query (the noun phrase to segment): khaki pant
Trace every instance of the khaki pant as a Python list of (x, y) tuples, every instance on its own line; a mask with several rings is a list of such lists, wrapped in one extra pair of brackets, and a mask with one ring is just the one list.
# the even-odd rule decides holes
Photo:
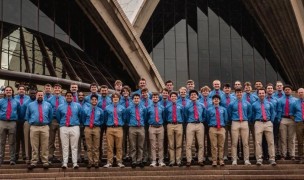
[(145, 139), (145, 131), (144, 127), (129, 127), (129, 138), (130, 152), (130, 156), (132, 160), (132, 163), (138, 163), (142, 162), (143, 154), (143, 150)]
[(107, 145), (107, 163), (113, 164), (113, 153), (114, 145), (115, 143), (116, 151), (116, 157), (117, 163), (122, 163), (122, 152), (123, 134), (123, 128), (121, 127), (107, 127), (106, 133)]
[(85, 127), (84, 131), (86, 144), (87, 146), (87, 152), (89, 163), (90, 164), (95, 164), (99, 163), (99, 155), (100, 137), (100, 127), (95, 127), (91, 128), (89, 127)]
[(21, 121), (17, 121), (17, 125), (16, 127), (17, 131), (16, 135), (16, 160), (18, 160), (17, 158), (19, 158), (19, 153), (21, 148), (21, 152), (22, 158), (26, 158), (25, 148), (24, 133), (23, 128), (24, 130), (24, 120), (19, 120)]
[(282, 118), (281, 122), (280, 123), (280, 133), (281, 151), (281, 155), (284, 157), (286, 157), (287, 153), (287, 145), (288, 147), (288, 151), (290, 155), (291, 156), (295, 156), (295, 144), (296, 128), (296, 124), (292, 119), (288, 118)]
[(6, 120), (0, 120), (0, 165), (4, 159), (5, 151), (6, 139), (8, 135), (9, 150), (10, 152), (10, 161), (15, 161), (15, 156), (16, 132), (16, 121)]
[(176, 163), (174, 162), (181, 163), (182, 150), (183, 126), (182, 124), (168, 124), (167, 127), (167, 131), (169, 147), (170, 163)]
[(304, 159), (304, 151), (303, 147), (304, 143), (304, 122), (297, 122), (296, 125), (296, 131), (298, 143), (298, 155), (300, 159)]
[(27, 120), (26, 122), (25, 120), (23, 128), (24, 135), (25, 149), (25, 151), (26, 159), (29, 160), (31, 159), (31, 149), (30, 134), (30, 125)]
[(58, 135), (59, 145), (59, 150), (62, 155), (62, 150), (60, 141), (60, 137), (59, 124), (57, 120), (55, 119), (53, 119), (50, 125), (49, 130), (50, 130), (49, 135), (49, 154), (50, 158), (54, 156), (55, 156), (55, 152), (54, 154), (56, 148), (55, 145), (56, 135)]
[(149, 129), (149, 136), (151, 148), (151, 155), (152, 161), (156, 162), (156, 154), (157, 144), (158, 146), (158, 151), (159, 163), (163, 162), (164, 156), (163, 141), (164, 143), (164, 127), (162, 126), (157, 128), (155, 127), (150, 126)]
[(30, 128), (30, 137), (32, 148), (32, 156), (31, 163), (36, 165), (39, 159), (39, 147), (41, 150), (41, 154), (40, 152), (42, 163), (44, 164), (48, 164), (48, 159), (49, 153), (48, 149), (49, 141), (49, 126), (45, 125), (46, 126), (37, 126), (31, 125)]
[(220, 128), (219, 130), (215, 127), (210, 127), (209, 130), (209, 135), (211, 143), (211, 149), (212, 157), (212, 161), (217, 161), (218, 157), (220, 161), (223, 161), (224, 153), (224, 149), (225, 137), (226, 131), (224, 127)]
[(232, 159), (233, 161), (237, 161), (237, 148), (239, 139), (239, 135), (241, 135), (242, 142), (243, 146), (244, 160), (249, 160), (249, 147), (248, 143), (249, 139), (249, 130), (248, 121), (241, 121), (243, 122), (237, 121), (232, 121), (231, 131), (232, 143), (231, 149), (232, 155)]
[(273, 129), (273, 125), (271, 121), (264, 122), (256, 121), (255, 124), (255, 137), (256, 155), (256, 159), (262, 161), (262, 139), (264, 133), (267, 141), (269, 156), (269, 160), (275, 160), (274, 142)]
[(193, 138), (196, 137), (198, 144), (198, 162), (203, 162), (204, 150), (204, 125), (201, 123), (189, 123), (187, 124), (186, 133), (186, 152), (187, 162), (191, 162), (192, 158), (192, 148)]

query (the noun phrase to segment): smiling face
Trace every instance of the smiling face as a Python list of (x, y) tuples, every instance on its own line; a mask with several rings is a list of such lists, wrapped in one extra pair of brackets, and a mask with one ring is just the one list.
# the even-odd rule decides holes
[(216, 97), (217, 98), (213, 98), (212, 101), (214, 105), (214, 106), (218, 106), (220, 102), (220, 99)]
[(190, 99), (193, 101), (197, 101), (198, 97), (198, 95), (194, 92), (190, 94)]
[(98, 101), (99, 100), (95, 97), (92, 97), (90, 101), (92, 106), (96, 106)]
[(72, 93), (67, 93), (65, 96), (67, 102), (70, 103), (73, 101), (73, 97)]
[(38, 102), (42, 102), (44, 97), (44, 93), (42, 92), (37, 92), (36, 94), (36, 98)]
[(10, 87), (6, 87), (4, 91), (6, 97), (11, 97), (13, 93), (13, 89)]
[(219, 80), (215, 80), (214, 82), (213, 80), (213, 87), (215, 90), (219, 90), (221, 86), (221, 84)]
[(54, 86), (54, 94), (59, 95), (60, 94), (62, 89), (61, 88), (60, 86)]
[(74, 84), (73, 83), (70, 87), (70, 91), (74, 93), (76, 93), (78, 90), (78, 85)]
[(119, 95), (115, 94), (113, 94), (112, 97), (112, 101), (115, 105), (116, 104), (118, 103), (120, 99)]
[(258, 90), (258, 96), (260, 100), (264, 100), (265, 96), (265, 91), (263, 90)]
[(133, 98), (133, 102), (136, 106), (137, 105), (140, 103), (140, 96), (134, 96)]

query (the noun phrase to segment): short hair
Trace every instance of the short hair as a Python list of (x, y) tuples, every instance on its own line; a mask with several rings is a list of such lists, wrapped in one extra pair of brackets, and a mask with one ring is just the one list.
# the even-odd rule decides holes
[(281, 84), (283, 85), (283, 82), (281, 81), (276, 81), (276, 85), (280, 83)]
[(216, 98), (219, 98), (217, 99), (221, 100), (221, 97), (218, 95), (216, 94), (212, 96), (212, 100)]
[(140, 97), (140, 94), (136, 93), (132, 95), (132, 99), (134, 99), (134, 97)]
[(127, 85), (126, 85), (122, 87), (122, 91), (127, 90), (130, 94), (131, 92), (131, 88)]
[(119, 84), (123, 84), (121, 80), (117, 80), (113, 83), (116, 85)]
[(106, 85), (102, 85), (101, 84), (100, 89), (108, 89), (108, 86)]
[(91, 101), (93, 97), (94, 98), (95, 97), (98, 101), (98, 96), (96, 94), (92, 94), (90, 98)]
[(264, 91), (266, 94), (266, 92), (265, 88), (261, 88), (257, 90), (257, 94), (259, 94), (259, 91)]
[(148, 88), (144, 88), (140, 91), (143, 92), (148, 92)]
[(274, 87), (275, 86), (271, 83), (269, 83), (266, 85), (266, 89), (269, 85), (270, 86)]
[(140, 82), (141, 81), (145, 81), (146, 83), (146, 79), (142, 77), (141, 77), (139, 81)]
[(166, 86), (168, 83), (172, 83), (173, 85), (173, 81), (171, 80), (167, 80), (165, 83)]
[(33, 89), (29, 90), (31, 91), (35, 91), (36, 93), (36, 94), (40, 92), (45, 93), (41, 90), (37, 90), (37, 91)]
[(90, 90), (91, 88), (91, 87), (96, 86), (98, 89), (98, 85), (97, 84), (93, 82), (93, 83), (90, 84)]
[(248, 81), (244, 83), (244, 86), (251, 86), (251, 83)]
[(159, 93), (157, 92), (152, 92), (152, 96), (159, 96)]
[(113, 98), (118, 97), (120, 100), (120, 96), (121, 97), (119, 93), (115, 92), (114, 92), (111, 97), (112, 102), (113, 100)]
[[(12, 86), (6, 86), (3, 91), (4, 91), (8, 88), (11, 88), (12, 92), (12, 97), (14, 97), (14, 88), (13, 90)], [(6, 94), (4, 94), (4, 97), (6, 97)]]
[(235, 93), (238, 92), (242, 92), (242, 89), (241, 88), (237, 88), (236, 90), (235, 88)]
[(230, 84), (229, 83), (225, 83), (223, 87), (230, 88), (231, 88)]
[(206, 85), (207, 86), (203, 86), (200, 90), (200, 92), (207, 91), (209, 91), (210, 93), (211, 89), (210, 87)]
[(73, 93), (71, 91), (67, 91), (65, 94), (66, 97), (68, 94), (69, 94), (73, 96)]
[(194, 83), (194, 81), (192, 80), (187, 80), (187, 84), (190, 83)]
[(185, 87), (181, 87), (180, 86), (179, 91), (184, 90), (188, 91), (187, 90), (187, 88)]
[(69, 85), (79, 85), (75, 82), (73, 82)]
[(59, 84), (54, 84), (54, 87), (58, 87), (62, 88), (63, 87)]
[(78, 97), (81, 92), (84, 96), (84, 92), (80, 91), (79, 93), (78, 91)]
[(174, 93), (177, 97), (178, 95), (179, 94), (175, 91), (172, 91), (170, 94), (170, 98)]
[(43, 86), (45, 87), (52, 87), (52, 85), (48, 83)]
[(165, 92), (164, 91), (168, 92), (170, 91), (166, 88), (163, 88), (161, 92)]
[(19, 90), (22, 86), (25, 90), (27, 88), (22, 84), (23, 85), (19, 85), (17, 90)]
[(255, 83), (259, 82), (263, 84), (261, 80), (256, 80), (254, 84), (257, 84)]
[(197, 90), (193, 90), (195, 89), (189, 91), (189, 95), (190, 97), (192, 93), (194, 93), (198, 96), (199, 95)]
[(283, 90), (287, 89), (285, 88), (290, 88), (292, 90), (293, 89), (291, 85), (287, 84), (283, 87)]

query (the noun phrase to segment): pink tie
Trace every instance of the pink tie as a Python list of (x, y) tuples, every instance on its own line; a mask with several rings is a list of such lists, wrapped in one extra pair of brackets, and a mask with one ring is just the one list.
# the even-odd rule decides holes
[(164, 107), (166, 107), (167, 103), (168, 102), (164, 101)]
[(186, 104), (185, 98), (182, 98), (182, 104), (185, 108)]
[(215, 107), (216, 111), (216, 118), (217, 126), (217, 130), (220, 130), (221, 127), (220, 122), (220, 117), (219, 108), (217, 107)]
[(194, 117), (197, 122), (199, 118), (198, 114), (198, 110), (197, 107), (196, 102), (193, 102), (193, 103)]
[(267, 119), (264, 103), (262, 102), (261, 102), (261, 108), (263, 120), (264, 120), (266, 123)]
[(285, 109), (285, 116), (289, 116), (289, 96), (286, 96)]
[(70, 119), (72, 115), (71, 106), (72, 105), (68, 104), (66, 116), (66, 126), (69, 127), (70, 125)]
[(216, 91), (216, 95), (219, 95), (219, 91), (217, 89)]
[(173, 103), (173, 107), (172, 105), (173, 109), (172, 110), (172, 115), (173, 123), (176, 123), (177, 122), (176, 111), (176, 103)]
[(159, 121), (159, 115), (158, 111), (158, 107), (155, 103), (154, 107), (155, 115), (155, 119), (158, 124)]
[(42, 123), (43, 123), (43, 117), (42, 104), (40, 103), (38, 103), (39, 117), (39, 122)]
[(205, 96), (204, 98), (204, 104), (205, 108), (208, 108), (207, 98)]
[(89, 127), (92, 128), (93, 128), (94, 124), (95, 114), (95, 107), (93, 107), (91, 113), (90, 118), (90, 122)]
[(230, 96), (228, 95), (226, 95), (226, 106), (228, 107), (230, 103)]
[(145, 99), (145, 107), (148, 107), (148, 101), (149, 100)]
[(301, 110), (302, 114), (302, 121), (304, 121), (304, 101), (302, 99), (301, 104), (301, 109), (302, 111)]
[(118, 106), (114, 105), (114, 125), (117, 126), (118, 126), (118, 120), (117, 107)]
[(107, 99), (103, 98), (102, 107), (103, 110), (105, 110), (106, 106), (106, 100)]
[(55, 104), (55, 108), (57, 111), (59, 104), (59, 97), (57, 95)]
[(247, 100), (250, 104), (250, 94), (247, 94)]
[(282, 93), (280, 91), (278, 94), (279, 98), (283, 97), (282, 96)]
[(75, 94), (73, 97), (73, 102), (76, 102), (77, 101), (76, 96)]
[(6, 114), (6, 119), (9, 120), (10, 120), (11, 115), (12, 111), (11, 101), (8, 97), (7, 109)]
[(125, 107), (128, 108), (129, 106), (129, 102), (128, 98), (125, 98)]
[(240, 122), (242, 122), (243, 118), (242, 104), (242, 102), (240, 101), (238, 101), (238, 111)]
[(23, 105), (24, 96), (20, 96), (20, 105)]
[(135, 110), (136, 114), (136, 118), (138, 127), (140, 127), (140, 115), (138, 105), (136, 105), (136, 110), (135, 108), (136, 112)]
[(268, 102), (271, 102), (270, 96), (268, 96), (267, 100), (268, 98)]

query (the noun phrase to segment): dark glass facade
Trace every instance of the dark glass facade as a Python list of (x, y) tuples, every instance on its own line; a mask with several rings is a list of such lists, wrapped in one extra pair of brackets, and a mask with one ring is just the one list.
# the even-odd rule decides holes
[(213, 80), (218, 79), (225, 83), (232, 83), (236, 80), (253, 82), (260, 79), (263, 83), (275, 83), (276, 80), (287, 81), (285, 77), (281, 77), (279, 64), (277, 58), (263, 33), (259, 28), (254, 19), (250, 15), (240, 0), (160, 0), (159, 4), (148, 22), (141, 37), (144, 44), (150, 54), (160, 73), (164, 80), (174, 80), (176, 87), (185, 86), (187, 80), (191, 79), (195, 81), (198, 88), (204, 85), (211, 85)]
[[(115, 80), (120, 79), (125, 83), (134, 88), (135, 83), (130, 76), (108, 44), (88, 18), (79, 7), (75, 1), (67, 0), (0, 0), (0, 30), (2, 41), (1, 45), (2, 49), (2, 53), (0, 63), (2, 69), (24, 72), (74, 80), (89, 83), (96, 82), (99, 84), (105, 84), (112, 88)], [(1, 83), (5, 81), (5, 85), (14, 85), (12, 81), (2, 79)]]

